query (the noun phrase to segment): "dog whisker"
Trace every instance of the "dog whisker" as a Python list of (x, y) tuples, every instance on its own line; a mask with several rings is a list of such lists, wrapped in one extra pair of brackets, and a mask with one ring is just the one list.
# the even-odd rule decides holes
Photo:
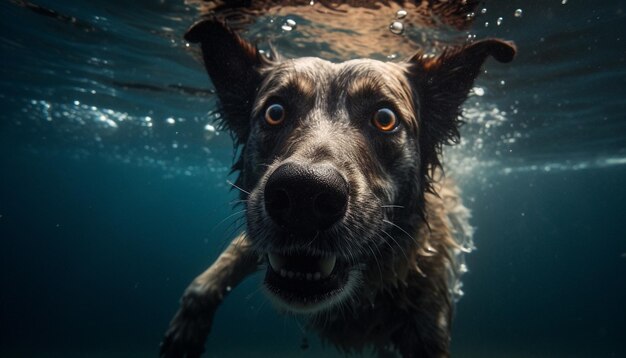
[(241, 188), (240, 187), (233, 183), (229, 180), (226, 181), (226, 182), (233, 187), (248, 195), (250, 195), (250, 192), (247, 191)]
[(243, 217), (237, 219), (235, 219), (237, 220), (228, 226), (231, 226), (235, 224), (236, 224), (236, 226), (232, 228), (231, 232), (230, 233), (231, 236), (238, 232), (239, 231), (246, 225), (245, 218)]
[[(231, 218), (244, 213), (248, 210), (247, 209), (243, 209), (243, 210), (238, 211), (228, 216), (215, 225), (211, 231), (211, 232), (221, 225), (222, 224)], [(237, 218), (240, 219), (242, 218)], [(235, 221), (237, 220), (236, 218)]]
[(305, 245), (304, 246), (305, 248), (309, 248), (319, 235), (320, 232), (318, 231), (317, 230), (313, 238)]
[(384, 230), (381, 230), (384, 234), (388, 236), (398, 247), (398, 249), (402, 252), (408, 263), (409, 259), (405, 251), (403, 245), (402, 247), (395, 238)]
[(252, 299), (255, 295), (262, 291), (263, 287), (262, 286), (258, 286), (248, 294), (245, 297), (246, 300), (248, 301)]
[[(377, 256), (371, 248), (371, 244), (367, 244), (368, 249), (372, 252), (372, 257), (374, 258), (376, 265), (378, 269), (379, 274), (380, 282), (384, 282), (383, 277), (382, 270), (380, 266), (379, 261)], [(379, 252), (380, 254), (380, 251)]]
[(415, 241), (416, 239), (415, 237), (411, 235), (405, 230), (396, 224), (388, 220), (384, 219), (383, 218), (383, 222), (387, 223), (395, 227), (405, 234), (412, 240), (410, 241)]
[(306, 334), (306, 329), (305, 331), (304, 325), (302, 325), (300, 321), (296, 315), (295, 320), (296, 324), (300, 330), (302, 334)]
[(214, 234), (219, 226), (223, 224), (227, 221), (235, 217), (231, 223), (224, 227), (222, 232), (220, 236), (223, 235), (226, 237), (222, 239), (219, 247), (223, 250), (230, 242), (229, 238), (232, 237), (233, 231), (231, 229), (232, 225), (245, 218), (245, 216), (236, 217), (238, 215), (240, 215), (246, 212), (246, 209), (244, 209), (229, 215), (213, 226), (209, 233), (210, 234)]

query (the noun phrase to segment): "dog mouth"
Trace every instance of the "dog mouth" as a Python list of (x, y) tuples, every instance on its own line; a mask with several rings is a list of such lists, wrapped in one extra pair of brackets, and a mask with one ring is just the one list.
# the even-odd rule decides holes
[(266, 274), (264, 284), (268, 291), (273, 296), (286, 308), (293, 311), (310, 312), (316, 311), (332, 304), (339, 299), (346, 290), (349, 276), (349, 270), (347, 265), (335, 255), (315, 256), (299, 253), (291, 254), (267, 253), (267, 259), (269, 263)]

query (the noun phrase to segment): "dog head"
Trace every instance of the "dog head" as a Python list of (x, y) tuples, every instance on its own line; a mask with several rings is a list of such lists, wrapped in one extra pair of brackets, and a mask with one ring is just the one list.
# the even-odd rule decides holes
[(290, 311), (315, 313), (344, 301), (359, 285), (360, 272), (376, 266), (375, 259), (385, 250), (401, 252), (414, 243), (417, 226), (424, 221), (424, 193), (429, 190), (433, 170), (440, 166), (438, 155), (443, 144), (457, 142), (460, 109), (484, 61), (491, 55), (501, 62), (511, 62), (516, 51), (512, 44), (496, 39), (489, 39), (445, 51), (437, 57), (418, 54), (406, 62), (394, 63), (364, 59), (333, 63), (317, 58), (269, 59), (220, 22), (205, 20), (194, 25), (186, 35), (188, 41), (201, 44), (205, 66), (217, 91), (222, 108), (224, 125), (232, 132), (242, 151), (234, 169), (239, 171), (238, 185), (247, 192), (247, 233), (254, 246), (269, 261), (264, 285), (274, 300)]

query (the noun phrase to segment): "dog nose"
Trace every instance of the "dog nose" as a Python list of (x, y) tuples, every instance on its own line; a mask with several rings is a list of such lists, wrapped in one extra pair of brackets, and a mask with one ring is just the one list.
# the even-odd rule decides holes
[(318, 164), (310, 165), (302, 165), (294, 163), (286, 163), (278, 167), (269, 177), (264, 190), (265, 208), (269, 215), (276, 224), (288, 230), (296, 232), (310, 232), (327, 229), (342, 218), (346, 211), (349, 190), (348, 185), (343, 177), (336, 169), (329, 165)]

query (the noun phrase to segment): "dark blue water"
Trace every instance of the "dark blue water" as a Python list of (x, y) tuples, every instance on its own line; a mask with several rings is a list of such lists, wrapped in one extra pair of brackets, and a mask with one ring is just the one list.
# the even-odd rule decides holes
[[(156, 357), (159, 342), (184, 287), (211, 262), (239, 229), (241, 213), (230, 204), (236, 197), (226, 182), (233, 152), (229, 136), (213, 128), (215, 100), (200, 64), (189, 54), (181, 35), (197, 16), (197, 10), (179, 1), (41, 1), (36, 4), (55, 12), (32, 9), (11, 1), (0, 2), (0, 357)], [(470, 272), (464, 276), (464, 296), (458, 304), (452, 346), (456, 357), (626, 357), (626, 209), (626, 3), (622, 1), (591, 2), (554, 0), (489, 2), (469, 33), (516, 40), (520, 54), (511, 66), (488, 65), (467, 104), (463, 144), (446, 152), (449, 169), (462, 186), (467, 205), (472, 209), (477, 250), (466, 258)], [(233, 291), (218, 313), (208, 344), (210, 357), (268, 356), (279, 357), (340, 355), (305, 332), (296, 320), (277, 315), (258, 289), (258, 277), (252, 278)], [(286, 33), (275, 29), (280, 44), (303, 35), (297, 31)], [(312, 348), (304, 352), (299, 348), (302, 335), (308, 336)], [(286, 48), (291, 55), (313, 55), (297, 48)], [(517, 8), (524, 10), (521, 18), (513, 15)]]

